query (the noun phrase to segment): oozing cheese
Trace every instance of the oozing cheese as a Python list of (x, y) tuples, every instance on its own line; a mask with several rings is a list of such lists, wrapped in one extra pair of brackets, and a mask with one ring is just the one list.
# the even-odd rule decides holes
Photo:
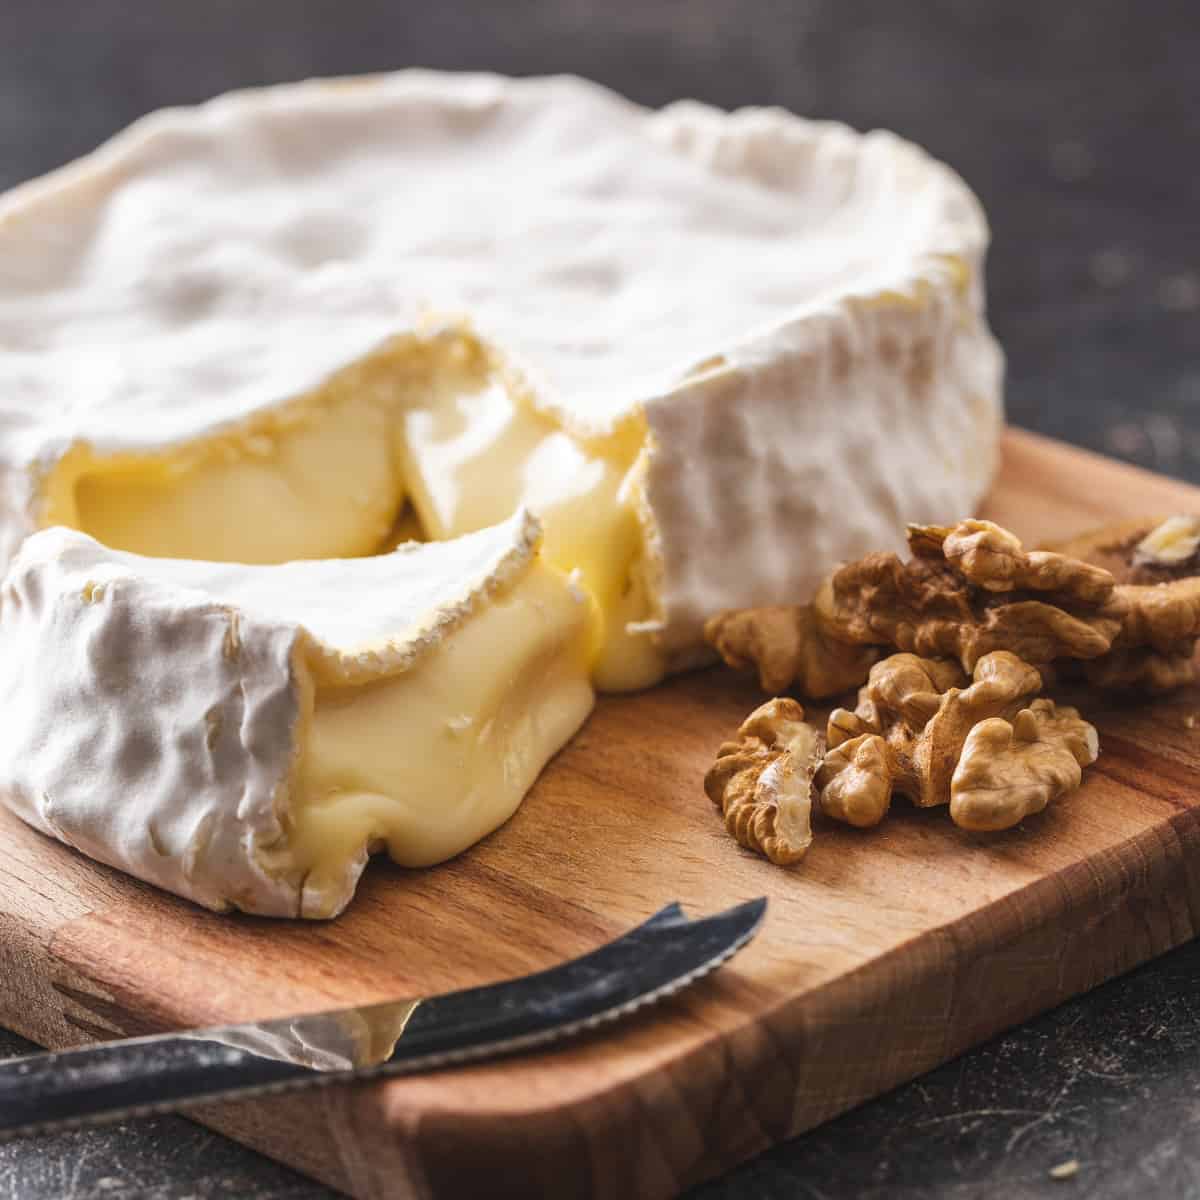
[(337, 898), (348, 863), (367, 846), (384, 845), (392, 859), (407, 867), (427, 866), (455, 855), (509, 819), (545, 763), (579, 726), (593, 702), (587, 681), (588, 631), (581, 609), (555, 570), (539, 563), (510, 592), (469, 618), (459, 631), (408, 673), (359, 686), (317, 686), (311, 722), (292, 787), (290, 854), (305, 874), (306, 916), (325, 916), (320, 897)]
[(103, 456), (79, 447), (60, 461), (45, 483), (44, 524), (72, 526), (115, 548), (145, 555), (255, 564), (368, 555), (397, 545), (397, 520), (409, 488), (414, 517), (426, 539), (446, 540), (499, 523), (523, 506), (538, 513), (545, 529), (544, 558), (576, 579), (590, 596), (593, 618), (590, 657), (597, 686), (610, 692), (647, 686), (661, 679), (666, 666), (644, 626), (652, 616), (643, 571), (644, 534), (636, 506), (638, 433), (590, 447), (513, 396), (502, 369), (469, 332), (448, 330), (428, 338), (402, 338), (312, 394), (219, 437), (164, 456)]
[(509, 818), (543, 766), (585, 719), (593, 701), (588, 674), (590, 627), (587, 601), (563, 574), (540, 559), (537, 521), (524, 512), (506, 523), (442, 544), (411, 544), (381, 556), (260, 566), (145, 558), (110, 549), (81, 534), (58, 527), (30, 537), (0, 589), (0, 800), (33, 825), (90, 855), (212, 908), (237, 908), (266, 915), (333, 917), (349, 902), (370, 850), (386, 850), (404, 866), (427, 865), (460, 852)]
[(547, 561), (576, 576), (591, 597), (596, 621), (593, 642), (594, 679), (600, 690), (619, 691), (649, 686), (663, 677), (666, 662), (643, 627), (652, 616), (644, 572), (645, 535), (636, 505), (639, 434), (590, 445), (573, 437), (553, 421), (513, 397), (502, 376), (479, 347), (464, 338), (454, 349), (463, 374), (449, 387), (446, 378), (413, 400), (403, 413), (399, 436), (413, 506), (428, 537), (444, 540), (483, 528), (522, 506), (538, 513), (546, 533), (542, 551)]
[(256, 1025), (203, 1030), (193, 1033), (181, 1032), (177, 1036), (224, 1044), (259, 1056), (302, 1065), (318, 1071), (342, 1071), (381, 1065), (391, 1059), (409, 1021), (423, 1000), (417, 999), (381, 1003), (263, 1022)]
[[(57, 463), (42, 485), (41, 525), (74, 527), (115, 548), (152, 556), (266, 564), (302, 559), (339, 558), (372, 554), (383, 548), (404, 501), (404, 488), (392, 436), (398, 410), (418, 377), (430, 370), (429, 353), (409, 337), (340, 373), (316, 391), (213, 437), (157, 454), (101, 454), (80, 443)], [(494, 524), (512, 512), (497, 514)]]

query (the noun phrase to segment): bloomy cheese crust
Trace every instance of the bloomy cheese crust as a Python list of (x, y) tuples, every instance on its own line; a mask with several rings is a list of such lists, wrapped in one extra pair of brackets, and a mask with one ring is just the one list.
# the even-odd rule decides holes
[(158, 455), (237, 428), (306, 394), (392, 341), (462, 317), (507, 365), (512, 393), (588, 442), (641, 446), (637, 493), (650, 589), (642, 627), (676, 666), (696, 658), (702, 619), (717, 609), (803, 599), (836, 560), (902, 544), (903, 522), (950, 521), (973, 510), (995, 469), (1002, 363), (983, 317), (984, 215), (955, 173), (898, 139), (756, 108), (732, 114), (686, 102), (652, 113), (582, 81), (406, 72), (366, 80), (317, 82), (246, 92), (148, 117), (86, 159), (0, 198), (0, 562), (48, 516), (41, 488), (65, 454)]
[[(56, 527), (29, 538), (0, 591), (0, 800), (36, 828), (131, 874), (216, 909), (233, 907), (268, 915), (335, 915), (350, 898), (368, 855), (364, 844), (320, 897), (305, 896), (305, 872), (289, 856), (288, 825), (294, 778), (315, 686), (377, 683), (414, 671), (533, 568), (540, 534), (536, 521), (524, 512), (504, 525), (442, 545), (410, 545), (376, 558), (257, 567), (143, 559), (109, 550), (81, 534)], [(568, 735), (586, 714), (589, 699), (580, 661), (581, 708)]]

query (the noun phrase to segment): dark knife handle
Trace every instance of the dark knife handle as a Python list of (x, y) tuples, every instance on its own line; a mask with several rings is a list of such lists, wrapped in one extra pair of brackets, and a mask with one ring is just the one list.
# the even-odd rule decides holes
[(307, 1066), (268, 1058), (216, 1041), (199, 1037), (163, 1036), (107, 1043), (62, 1053), (38, 1055), (0, 1064), (0, 1136), (11, 1128), (33, 1133), (38, 1128), (175, 1108), (233, 1091), (253, 1091), (288, 1085), (320, 1073)]

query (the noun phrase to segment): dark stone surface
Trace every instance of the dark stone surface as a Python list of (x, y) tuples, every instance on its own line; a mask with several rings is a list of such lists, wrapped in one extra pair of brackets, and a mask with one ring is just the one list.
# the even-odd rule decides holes
[[(929, 0), (917, 5), (885, 0), (479, 0), (473, 3), (336, 0), (104, 0), (0, 0), (0, 187), (56, 166), (154, 106), (198, 100), (235, 85), (407, 65), (585, 73), (651, 104), (690, 94), (725, 106), (774, 101), (810, 115), (894, 128), (956, 166), (982, 196), (996, 233), (989, 274), (992, 320), (1009, 353), (1009, 410), (1014, 422), (1200, 482), (1200, 7), (1194, 1)], [(694, 1192), (695, 1200), (796, 1196), (888, 1198), (1200, 1196), (1200, 946), (1192, 944)], [(314, 1200), (326, 1191), (180, 1119), (160, 1119), (0, 1148), (0, 1198), (264, 1197)], [(1048, 1169), (1074, 1158), (1081, 1164), (1074, 1180), (1053, 1181)], [(22, 1048), (0, 1034), (0, 1053)]]

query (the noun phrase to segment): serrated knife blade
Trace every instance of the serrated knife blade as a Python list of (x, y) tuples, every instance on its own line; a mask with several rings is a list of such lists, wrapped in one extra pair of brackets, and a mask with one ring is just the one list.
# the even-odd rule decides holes
[(39, 1054), (0, 1062), (0, 1140), (300, 1087), (416, 1072), (543, 1046), (615, 1020), (674, 993), (713, 971), (750, 941), (762, 923), (767, 901), (761, 897), (706, 918), (690, 920), (677, 902), (668, 905), (638, 927), (589, 953), (533, 975), (461, 991), (265, 1021), (109, 1042), (70, 1051)]

